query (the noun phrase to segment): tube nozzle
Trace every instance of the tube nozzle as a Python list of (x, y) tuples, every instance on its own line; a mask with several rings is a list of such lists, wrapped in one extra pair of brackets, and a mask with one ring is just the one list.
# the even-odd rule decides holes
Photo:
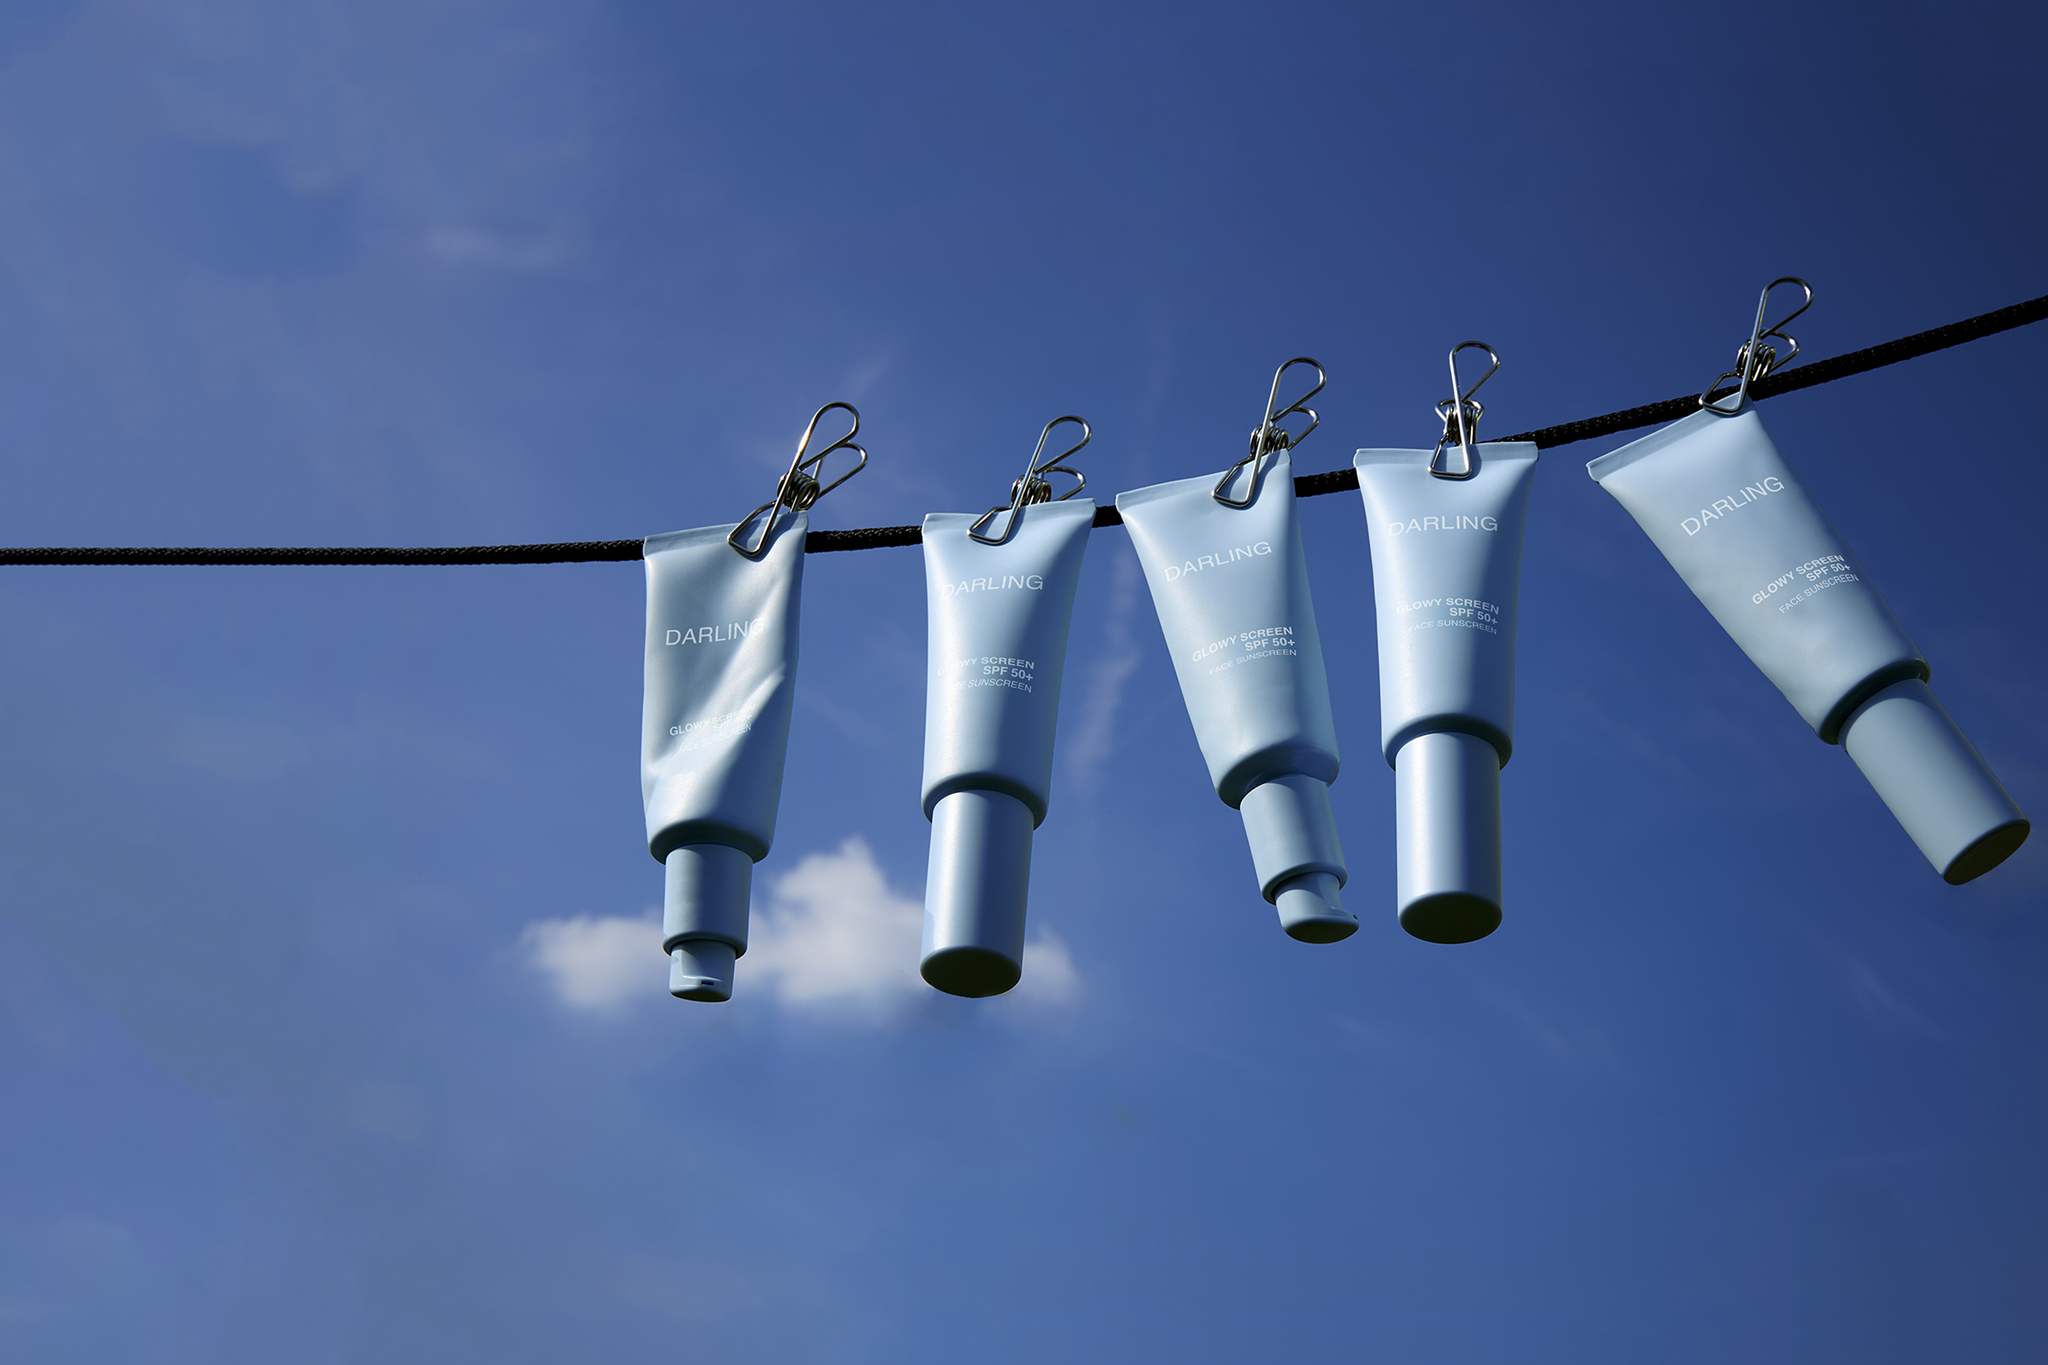
[(691, 1001), (722, 1002), (731, 998), (735, 958), (746, 951), (753, 860), (744, 852), (719, 844), (693, 844), (671, 849), (665, 861), (663, 948), (671, 957), (670, 994)]

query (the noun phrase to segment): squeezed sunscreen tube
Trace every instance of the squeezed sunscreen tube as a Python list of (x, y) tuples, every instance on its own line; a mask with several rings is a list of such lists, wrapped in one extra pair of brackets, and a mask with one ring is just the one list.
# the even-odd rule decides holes
[(1463, 943), (1485, 937), (1501, 923), (1500, 771), (1512, 754), (1515, 633), (1524, 530), (1539, 450), (1533, 443), (1478, 444), (1476, 473), (1456, 480), (1430, 474), (1432, 451), (1363, 449), (1354, 458), (1368, 522), (1377, 616), (1383, 753), (1396, 774), (1397, 909), (1400, 923), (1413, 936), (1436, 943)]
[(1700, 600), (1823, 740), (1843, 747), (1946, 882), (1959, 885), (1995, 867), (2025, 842), (2031, 824), (1926, 685), (1931, 671), (1859, 561), (1785, 461), (1750, 403), (1732, 415), (1706, 408), (1588, 464), (1588, 473), (1630, 512)]
[(666, 866), (662, 948), (671, 958), (670, 992), (682, 999), (723, 1002), (731, 996), (735, 959), (746, 952), (752, 865), (768, 854), (774, 834), (793, 697), (807, 515), (776, 508), (769, 546), (756, 560), (743, 556), (726, 542), (731, 524), (649, 537), (643, 545), (648, 590), (643, 723), (642, 786), (650, 853)]
[(1261, 895), (1276, 907), (1284, 931), (1298, 940), (1326, 944), (1350, 936), (1358, 925), (1337, 894), (1348, 876), (1327, 791), (1340, 766), (1325, 670), (1306, 573), (1289, 457), (1272, 453), (1238, 471), (1227, 492), (1253, 501), (1245, 508), (1226, 506), (1213, 497), (1219, 473), (1121, 493), (1116, 500), (1143, 568), (1193, 725), (1217, 794), (1243, 817)]
[(922, 525), (929, 617), (928, 690), (922, 809), (933, 825), (920, 970), (927, 983), (954, 996), (981, 997), (1006, 992), (1021, 979), (1032, 835), (1047, 814), (1058, 703), (1074, 599), (1095, 507), (1091, 499), (1076, 499), (1000, 512), (984, 533), (1004, 540), (993, 545), (969, 538), (973, 514), (930, 514)]

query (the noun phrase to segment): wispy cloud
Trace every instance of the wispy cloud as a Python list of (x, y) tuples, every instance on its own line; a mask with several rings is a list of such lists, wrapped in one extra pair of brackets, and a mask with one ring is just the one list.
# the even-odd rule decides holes
[(711, 1321), (731, 1313), (761, 1306), (766, 1301), (754, 1282), (719, 1260), (683, 1260), (641, 1257), (628, 1259), (618, 1266), (612, 1289), (620, 1302), (681, 1322)]
[(435, 259), (453, 266), (518, 273), (529, 273), (551, 269), (570, 263), (576, 254), (561, 230), (522, 234), (471, 226), (443, 225), (430, 229), (424, 238), (427, 251)]
[(1103, 650), (1089, 667), (1079, 718), (1061, 747), (1072, 782), (1082, 792), (1091, 792), (1113, 747), (1114, 723), (1126, 683), (1143, 658), (1132, 627), (1142, 581), (1140, 565), (1127, 543), (1118, 547), (1104, 621)]
[[(893, 889), (865, 840), (855, 835), (832, 851), (809, 854), (771, 882), (771, 894), (752, 909), (748, 952), (739, 960), (735, 998), (768, 1000), (789, 1010), (885, 1019), (932, 994), (916, 972), (924, 918), (921, 898)], [(659, 918), (651, 912), (640, 916), (581, 916), (535, 922), (524, 929), (514, 951), (547, 979), (558, 1002), (573, 1011), (602, 1015), (665, 994), (666, 962), (660, 951)], [(1074, 1000), (1082, 985), (1069, 948), (1057, 935), (1042, 929), (1026, 942), (1023, 980), (1010, 996), (1029, 1004), (1054, 1005)]]
[(864, 401), (891, 369), (895, 358), (893, 352), (885, 351), (869, 357), (856, 365), (842, 382), (838, 390), (853, 401)]
[(1477, 994), (1558, 1063), (1577, 1068), (1598, 1069), (1626, 1076), (1628, 1070), (1612, 1041), (1600, 1029), (1558, 1017), (1549, 1010), (1541, 1009), (1515, 991), (1489, 984), (1480, 984)]
[(261, 782), (311, 760), (307, 746), (290, 730), (275, 722), (197, 717), (185, 717), (171, 727), (169, 735), (173, 755), (184, 764), (232, 781)]
[(1877, 1023), (1936, 1039), (1944, 1038), (1942, 1030), (1866, 962), (1844, 954), (1843, 963), (1850, 976), (1857, 1001), (1868, 1017)]
[[(1808, 931), (1814, 951), (1827, 966), (1840, 973), (1850, 996), (1866, 1021), (1883, 1034), (1908, 1033), (1935, 1040), (1945, 1040), (1948, 1034), (1937, 1020), (1914, 996), (1925, 997), (1925, 979), (1919, 983), (1924, 989), (1917, 991), (1900, 986), (1899, 975), (1914, 976), (1911, 958), (1893, 953), (1883, 974), (1864, 953), (1845, 946), (1820, 932)], [(1867, 942), (1860, 947), (1867, 950), (1878, 946)]]
[(1414, 1040), (1399, 1030), (1376, 1024), (1366, 1023), (1350, 1016), (1332, 1016), (1332, 1021), (1340, 1031), (1365, 1049), (1390, 1058), (1405, 1057), (1415, 1051)]

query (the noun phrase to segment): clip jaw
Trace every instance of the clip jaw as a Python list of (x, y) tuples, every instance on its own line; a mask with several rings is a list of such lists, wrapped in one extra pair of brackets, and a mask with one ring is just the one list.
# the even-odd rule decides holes
[[(1056, 418), (1045, 426), (1024, 474), (1012, 483), (1010, 503), (990, 509), (970, 525), (967, 532), (971, 539), (988, 545), (1002, 545), (1014, 533), (1018, 520), (1017, 513), (1025, 506), (1066, 500), (1080, 494), (1086, 487), (1086, 477), (1081, 471), (1064, 466), (1064, 461), (1087, 445), (1093, 436), (1089, 423), (1077, 416), (1067, 415)], [(1062, 423), (1074, 423), (1082, 428), (1082, 437), (1077, 443), (1045, 464), (1039, 463), (1051, 431)], [(1064, 474), (1077, 480), (1077, 486), (1055, 500), (1045, 475)], [(1002, 533), (996, 536), (983, 535), (982, 531), (993, 518), (1006, 510), (1010, 513)]]
[[(1500, 358), (1488, 344), (1478, 341), (1466, 341), (1453, 348), (1449, 355), (1452, 397), (1437, 404), (1436, 410), (1443, 423), (1443, 432), (1430, 459), (1429, 472), (1434, 477), (1455, 480), (1469, 479), (1478, 472), (1477, 429), (1485, 408), (1471, 397), (1500, 367)], [(1488, 370), (1461, 392), (1457, 356), (1464, 349), (1484, 350), (1492, 362)], [(1447, 451), (1455, 440), (1455, 448)]]
[[(1766, 286), (1760, 298), (1751, 337), (1738, 351), (1736, 369), (1719, 374), (1699, 396), (1699, 405), (1725, 416), (1739, 414), (1748, 399), (1749, 387), (1796, 357), (1800, 350), (1799, 342), (1782, 329), (1808, 309), (1814, 300), (1814, 292), (1809, 283), (1797, 277), (1781, 277)], [(1772, 291), (1784, 284), (1795, 284), (1803, 290), (1804, 300), (1798, 308), (1767, 328), (1763, 321)], [(1712, 399), (1712, 395), (1722, 381), (1731, 378), (1738, 380), (1732, 408)], [(1775, 337), (1790, 347), (1782, 359), (1766, 340)]]
[[(789, 467), (778, 483), (774, 500), (750, 512), (728, 535), (728, 544), (745, 558), (759, 558), (766, 550), (780, 508), (786, 507), (799, 512), (808, 510), (817, 501), (865, 468), (869, 455), (854, 439), (860, 429), (860, 413), (847, 402), (831, 402), (818, 410), (805, 429)], [(851, 430), (815, 455), (805, 456), (821, 417), (835, 408), (848, 412), (852, 418)], [(831, 483), (821, 485), (820, 477), (826, 457), (843, 448), (858, 453), (859, 463)], [(760, 534), (748, 545), (743, 533), (753, 520), (767, 512)]]
[[(1222, 505), (1241, 509), (1250, 507), (1257, 500), (1263, 458), (1267, 455), (1287, 451), (1301, 443), (1319, 424), (1319, 414), (1305, 406), (1327, 383), (1326, 374), (1318, 362), (1309, 357), (1296, 357), (1285, 362), (1275, 373), (1263, 422), (1251, 433), (1248, 454), (1225, 471), (1212, 493), (1215, 500)], [(1294, 365), (1307, 365), (1316, 370), (1318, 377), (1316, 385), (1287, 407), (1275, 412), (1281, 378)], [(1245, 498), (1239, 501), (1228, 496), (1225, 491), (1235, 477), (1248, 463), (1252, 466), (1251, 486)], [(1279, 424), (1295, 413), (1306, 415), (1311, 421), (1299, 434), (1292, 434)]]

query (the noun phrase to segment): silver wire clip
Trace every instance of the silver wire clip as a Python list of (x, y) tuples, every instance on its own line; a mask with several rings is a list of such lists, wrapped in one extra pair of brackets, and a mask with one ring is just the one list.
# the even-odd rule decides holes
[[(1443, 430), (1429, 464), (1429, 472), (1436, 477), (1455, 480), (1469, 479), (1477, 473), (1478, 465), (1476, 449), (1478, 423), (1484, 413), (1484, 405), (1473, 400), (1473, 395), (1500, 367), (1500, 358), (1490, 346), (1481, 341), (1466, 341), (1453, 348), (1448, 357), (1453, 397), (1436, 404), (1436, 410), (1443, 423)], [(1492, 360), (1489, 369), (1468, 387), (1461, 389), (1457, 356), (1464, 349), (1480, 349)], [(1455, 440), (1458, 465), (1454, 469), (1447, 460), (1447, 447)]]
[[(1013, 482), (1009, 505), (992, 508), (969, 526), (967, 535), (983, 544), (998, 545), (1007, 542), (1018, 524), (1018, 512), (1026, 506), (1066, 500), (1081, 493), (1086, 487), (1085, 473), (1065, 466), (1063, 462), (1086, 446), (1093, 437), (1089, 423), (1077, 416), (1067, 415), (1056, 418), (1045, 426), (1023, 475)], [(1046, 464), (1039, 463), (1051, 431), (1063, 422), (1080, 425), (1083, 434), (1078, 442)], [(1055, 499), (1045, 475), (1060, 474), (1077, 479), (1076, 487)], [(1001, 535), (991, 537), (981, 533), (993, 518), (1005, 511), (1010, 513)]]
[[(1814, 301), (1814, 292), (1809, 283), (1797, 277), (1782, 277), (1767, 285), (1760, 297), (1751, 337), (1738, 351), (1736, 369), (1718, 375), (1699, 397), (1700, 406), (1725, 415), (1739, 414), (1747, 400), (1749, 387), (1796, 357), (1800, 349), (1799, 343), (1782, 329), (1808, 309)], [(1798, 308), (1766, 329), (1764, 319), (1772, 291), (1784, 284), (1799, 285), (1805, 298)], [(1732, 407), (1724, 407), (1721, 402), (1711, 401), (1711, 396), (1724, 379), (1738, 379)], [(1775, 337), (1790, 347), (1782, 359), (1766, 340)]]
[[(765, 552), (780, 508), (787, 507), (798, 512), (806, 511), (819, 500), (865, 468), (869, 453), (853, 439), (860, 429), (860, 414), (846, 402), (832, 402), (818, 409), (806, 427), (788, 469), (778, 483), (774, 500), (755, 509), (729, 532), (728, 543), (744, 557), (757, 558)], [(852, 429), (815, 455), (805, 455), (820, 419), (832, 409), (841, 409), (852, 415)], [(831, 483), (821, 485), (820, 478), (826, 458), (842, 448), (859, 453), (859, 463)], [(755, 518), (767, 513), (761, 533), (751, 547), (744, 543), (743, 532)]]
[[(1267, 455), (1287, 451), (1299, 445), (1319, 424), (1319, 414), (1304, 405), (1320, 392), (1327, 382), (1326, 374), (1318, 362), (1309, 357), (1296, 357), (1285, 362), (1275, 373), (1262, 423), (1250, 435), (1249, 454), (1226, 470), (1211, 494), (1222, 505), (1240, 509), (1252, 506), (1258, 495), (1263, 458)], [(1282, 377), (1290, 367), (1306, 364), (1317, 371), (1317, 384), (1287, 407), (1276, 412), (1277, 396)], [(1252, 465), (1251, 486), (1244, 500), (1233, 500), (1224, 493), (1234, 478), (1248, 464)], [(1293, 434), (1280, 425), (1287, 417), (1297, 413), (1307, 416), (1310, 423), (1298, 434)]]

